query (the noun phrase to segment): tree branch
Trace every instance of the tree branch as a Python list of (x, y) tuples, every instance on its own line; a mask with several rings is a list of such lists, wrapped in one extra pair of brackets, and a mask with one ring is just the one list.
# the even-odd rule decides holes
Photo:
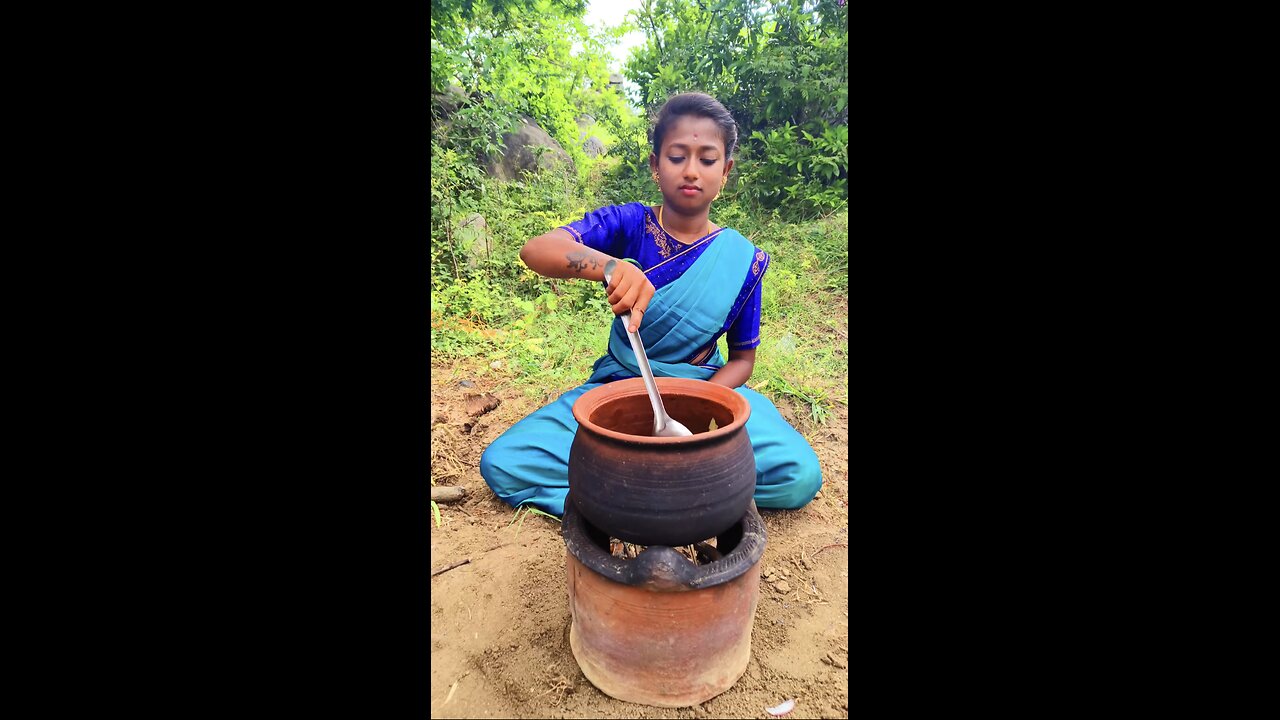
[(468, 558), (461, 561), (457, 562), (439, 570), (432, 572), (431, 575), (433, 577), (460, 566), (470, 563), (472, 559)]

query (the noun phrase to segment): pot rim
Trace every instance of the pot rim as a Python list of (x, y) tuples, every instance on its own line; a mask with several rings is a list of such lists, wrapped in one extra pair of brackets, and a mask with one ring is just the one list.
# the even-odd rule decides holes
[(654, 377), (660, 394), (685, 395), (697, 395), (720, 401), (734, 413), (734, 421), (713, 431), (697, 433), (687, 437), (656, 437), (624, 434), (595, 424), (588, 419), (591, 412), (606, 402), (626, 397), (643, 396), (648, 404), (647, 392), (642, 378), (637, 377), (614, 381), (589, 390), (578, 398), (572, 406), (573, 416), (580, 426), (588, 428), (593, 433), (619, 441), (643, 445), (684, 445), (709, 441), (725, 437), (744, 427), (752, 409), (746, 398), (729, 388), (707, 381), (684, 378)]

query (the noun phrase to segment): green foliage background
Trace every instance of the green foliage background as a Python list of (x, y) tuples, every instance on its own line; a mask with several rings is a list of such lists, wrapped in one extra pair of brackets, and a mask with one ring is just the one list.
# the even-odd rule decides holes
[[(528, 270), (518, 258), (519, 248), (530, 238), (606, 204), (662, 201), (648, 172), (650, 118), (672, 93), (694, 90), (710, 93), (726, 105), (739, 124), (739, 148), (729, 186), (712, 207), (713, 222), (740, 230), (774, 257), (764, 288), (761, 346), (751, 386), (796, 404), (813, 423), (822, 423), (832, 402), (847, 403), (847, 335), (840, 337), (847, 306), (848, 155), (847, 10), (832, 0), (647, 0), (621, 24), (602, 32), (585, 26), (583, 0), (433, 0), (431, 20), (431, 193), (432, 357), (464, 366), (468, 376), (491, 374), (524, 388), (531, 401), (544, 402), (581, 383), (604, 348), (611, 313), (600, 289), (591, 283), (548, 280)], [(537, 172), (508, 183), (488, 177), (482, 167), (502, 151), (502, 134), (515, 129), (525, 115), (549, 133), (573, 159), (574, 172)], [(640, 90), (630, 100), (609, 86), (609, 47), (634, 27), (647, 37), (622, 70)], [(583, 152), (578, 118), (593, 117), (590, 133), (603, 140), (608, 152), (593, 159)], [(484, 218), (485, 232), (463, 222), (478, 214)]]
[(729, 109), (738, 122), (741, 147), (736, 183), (729, 189), (729, 199), (746, 203), (753, 211), (779, 209), (789, 219), (810, 219), (847, 203), (848, 143), (848, 73), (847, 10), (832, 1), (792, 0), (646, 0), (634, 19), (648, 39), (626, 64), (626, 74), (638, 84), (646, 110), (655, 111), (673, 93), (695, 90), (712, 94)]

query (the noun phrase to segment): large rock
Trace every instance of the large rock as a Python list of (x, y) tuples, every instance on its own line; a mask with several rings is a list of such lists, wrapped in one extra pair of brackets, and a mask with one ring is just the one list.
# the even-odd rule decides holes
[(487, 227), (487, 223), (483, 215), (477, 213), (473, 213), (463, 220), (461, 224), (454, 231), (455, 241), (463, 248), (468, 266), (472, 268), (478, 267), (480, 263), (488, 257), (491, 251), (490, 246), (490, 237)]
[(446, 122), (462, 106), (469, 102), (470, 98), (464, 89), (456, 85), (449, 85), (444, 93), (440, 94), (433, 93), (431, 97), (434, 112), (441, 120)]
[(539, 169), (545, 170), (565, 166), (573, 168), (572, 160), (559, 143), (528, 117), (522, 117), (522, 121), (515, 131), (503, 135), (504, 153), (500, 158), (490, 158), (485, 165), (489, 175), (505, 181), (517, 179), (521, 172)]
[(582, 146), (584, 151), (587, 156), (594, 158), (605, 152), (605, 147), (601, 141), (596, 137), (592, 136), (585, 141)]
[(579, 139), (582, 143), (581, 147), (588, 156), (594, 158), (605, 152), (606, 149), (602, 141), (593, 135), (591, 131), (596, 121), (594, 117), (588, 114), (585, 114), (577, 118), (577, 123), (579, 130)]
[(453, 116), (458, 110), (471, 102), (470, 98), (464, 89), (456, 85), (449, 85), (444, 93), (432, 93), (431, 98), (431, 120), (430, 131), (433, 139), (438, 135), (447, 134), (450, 130)]

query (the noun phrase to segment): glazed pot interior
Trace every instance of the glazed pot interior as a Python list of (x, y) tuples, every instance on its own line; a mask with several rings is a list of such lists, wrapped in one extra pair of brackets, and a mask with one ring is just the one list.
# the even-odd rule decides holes
[[(597, 427), (630, 436), (653, 436), (653, 408), (646, 392), (630, 394), (604, 400), (588, 414), (589, 422)], [(669, 416), (687, 427), (695, 436), (709, 432), (710, 424), (713, 418), (718, 429), (727, 428), (737, 420), (734, 409), (713, 398), (659, 389), (663, 404)]]

